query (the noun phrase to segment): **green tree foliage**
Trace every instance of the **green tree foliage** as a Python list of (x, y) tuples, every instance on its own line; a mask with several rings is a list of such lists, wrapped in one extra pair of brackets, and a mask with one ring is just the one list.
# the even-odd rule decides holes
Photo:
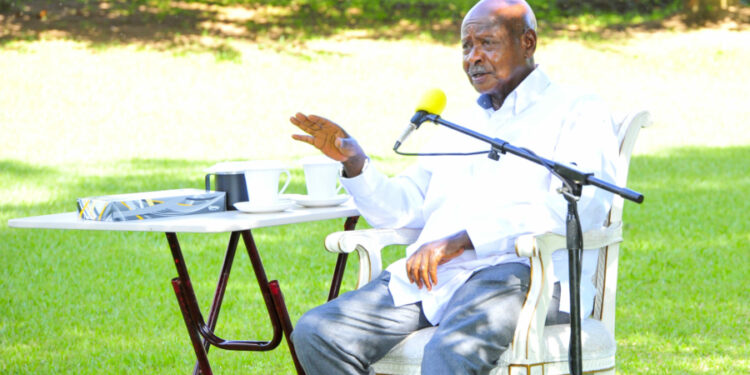
[[(371, 19), (383, 19), (395, 17), (402, 17), (412, 19), (420, 19), (462, 17), (478, 0), (186, 0), (190, 2), (207, 3), (226, 5), (256, 5), (291, 6), (306, 12), (327, 14), (331, 12), (346, 16), (355, 16), (361, 12)], [(730, 2), (738, 0), (527, 0), (539, 16), (572, 15), (588, 12), (633, 13), (650, 13), (657, 9), (674, 6), (683, 2)], [(148, 3), (152, 5), (160, 3), (169, 3), (171, 0), (130, 0), (131, 2), (141, 4)], [(77, 0), (88, 4), (92, 0)]]
[(622, 14), (635, 12), (638, 13), (649, 13), (656, 9), (670, 6), (674, 4), (676, 0), (555, 0), (550, 2), (536, 1), (530, 1), (532, 6), (539, 6), (543, 3), (553, 4), (551, 5), (560, 12), (567, 15), (588, 12), (593, 12), (602, 11)]

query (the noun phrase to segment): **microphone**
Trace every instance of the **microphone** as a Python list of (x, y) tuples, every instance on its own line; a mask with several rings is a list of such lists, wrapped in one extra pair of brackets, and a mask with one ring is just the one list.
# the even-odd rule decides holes
[(441, 89), (434, 88), (425, 92), (420, 99), (416, 108), (416, 112), (411, 119), (409, 124), (394, 145), (393, 150), (396, 151), (409, 135), (421, 125), (426, 119), (426, 115), (433, 114), (438, 115), (442, 112), (446, 105), (446, 95)]

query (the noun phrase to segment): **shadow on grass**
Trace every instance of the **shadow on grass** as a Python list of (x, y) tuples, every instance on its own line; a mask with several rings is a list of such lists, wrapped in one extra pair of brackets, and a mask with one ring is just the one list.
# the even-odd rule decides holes
[[(750, 242), (750, 223), (747, 218), (750, 207), (748, 196), (750, 192), (750, 146), (723, 148), (679, 148), (658, 155), (638, 156), (632, 160), (630, 184), (633, 189), (643, 192), (646, 198), (643, 205), (627, 204), (625, 210), (626, 233), (620, 257), (617, 312), (618, 368), (626, 373), (669, 373), (692, 374), (721, 373), (743, 373), (748, 369), (734, 359), (748, 357), (747, 347), (743, 344), (750, 333), (746, 323), (750, 317), (750, 292), (745, 283), (750, 270), (750, 259), (747, 255), (747, 247)], [(695, 365), (695, 358), (705, 358), (700, 366)]]
[(34, 178), (41, 175), (46, 175), (56, 173), (56, 170), (50, 167), (33, 165), (25, 162), (14, 160), (0, 160), (0, 181), (8, 181), (20, 179), (27, 179)]
[[(400, 2), (382, 2), (379, 14), (365, 14), (360, 8), (349, 8), (344, 1), (332, 6), (314, 6), (315, 2), (280, 6), (266, 5), (264, 1), (243, 5), (226, 6), (214, 1), (84, 1), (68, 0), (62, 1), (40, 0), (21, 1), (5, 0), (9, 5), (0, 10), (0, 47), (15, 41), (29, 41), (62, 38), (84, 42), (94, 49), (126, 44), (161, 50), (170, 50), (178, 53), (193, 52), (211, 52), (221, 61), (238, 61), (242, 54), (231, 45), (234, 40), (273, 45), (277, 49), (303, 48), (307, 39), (325, 37), (383, 39), (421, 38), (440, 43), (453, 44), (458, 43), (461, 20), (468, 10), (450, 3), (440, 4)], [(661, 12), (644, 18), (636, 14), (627, 15), (585, 14), (563, 18), (553, 14), (549, 16), (539, 13), (540, 31), (545, 38), (564, 38), (592, 42), (629, 36), (632, 31), (683, 30), (688, 26), (683, 16)], [(750, 21), (750, 7), (740, 7), (738, 11), (730, 14), (727, 19), (735, 23), (737, 28), (744, 30)]]
[(434, 19), (432, 9), (414, 9), (406, 5), (393, 7), (394, 13), (378, 18), (372, 18), (355, 9), (349, 9), (344, 6), (314, 8), (308, 4), (280, 6), (265, 5), (261, 2), (245, 5), (223, 6), (211, 1), (200, 2), (118, 1), (53, 1), (35, 0), (10, 7), (0, 14), (0, 46), (16, 41), (30, 41), (44, 39), (65, 38), (83, 42), (94, 48), (103, 48), (113, 45), (132, 44), (160, 50), (174, 50), (182, 52), (211, 52), (227, 60), (235, 60), (238, 52), (228, 43), (234, 40), (264, 43), (280, 44), (279, 49), (285, 45), (302, 46), (307, 39), (337, 35), (343, 30), (360, 30), (347, 36), (349, 38), (397, 39), (405, 37), (426, 36), (432, 40), (444, 43), (456, 43), (463, 12), (453, 7), (440, 10), (440, 19)]

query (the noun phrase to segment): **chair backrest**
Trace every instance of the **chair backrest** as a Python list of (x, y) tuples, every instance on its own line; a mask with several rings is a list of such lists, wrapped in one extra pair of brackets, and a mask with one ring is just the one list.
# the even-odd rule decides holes
[[(619, 243), (600, 249), (595, 279), (595, 285), (597, 289), (597, 295), (594, 306), (593, 317), (602, 321), (610, 332), (614, 335), (615, 321), (615, 307), (619, 250)], [(631, 156), (640, 128), (650, 125), (650, 115), (648, 111), (642, 110), (627, 115), (618, 125), (619, 155), (617, 162), (617, 173), (615, 183), (619, 186), (626, 186)], [(624, 202), (623, 198), (616, 195), (613, 200), (608, 221), (612, 224), (621, 222)]]

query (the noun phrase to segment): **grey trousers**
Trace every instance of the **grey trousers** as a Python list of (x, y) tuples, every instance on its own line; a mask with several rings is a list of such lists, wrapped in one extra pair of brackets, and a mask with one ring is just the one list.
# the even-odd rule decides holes
[[(414, 331), (431, 326), (425, 317), (420, 303), (396, 307), (388, 289), (389, 273), (385, 272), (362, 288), (344, 294), (334, 300), (310, 310), (299, 319), (291, 335), (299, 360), (308, 375), (373, 374), (370, 365), (385, 356), (389, 350)], [(421, 374), (487, 374), (512, 341), (517, 320), (528, 289), (529, 267), (522, 264), (512, 263), (494, 266), (476, 272), (453, 296), (433, 337), (424, 350)], [(553, 300), (550, 311), (557, 314), (557, 306)], [(548, 314), (548, 325), (551, 319), (560, 320), (557, 316)]]

